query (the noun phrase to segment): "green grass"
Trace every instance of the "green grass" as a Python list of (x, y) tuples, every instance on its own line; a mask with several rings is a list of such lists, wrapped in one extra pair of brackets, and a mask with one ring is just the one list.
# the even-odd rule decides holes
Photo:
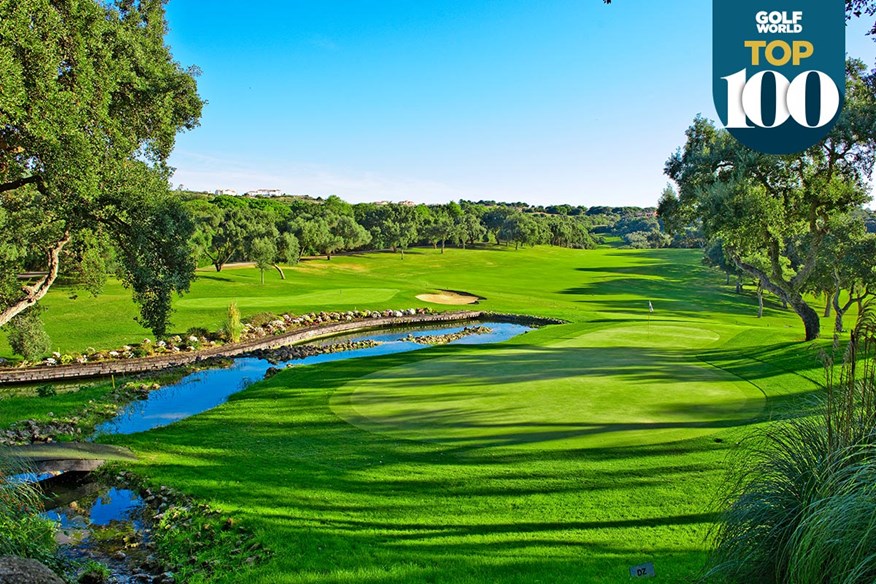
[(690, 350), (720, 342), (720, 335), (713, 330), (662, 324), (610, 327), (578, 335), (575, 325), (538, 331), (510, 347), (491, 347), (381, 370), (340, 389), (332, 401), (335, 412), (347, 421), (366, 430), (403, 439), (435, 441), (444, 444), (470, 446), (509, 446), (564, 450), (601, 447), (639, 446), (707, 435), (719, 428), (742, 424), (759, 414), (764, 407), (764, 395), (754, 386), (733, 375), (698, 361)]
[(61, 418), (75, 414), (90, 400), (98, 402), (105, 400), (112, 391), (112, 386), (108, 383), (101, 383), (92, 385), (86, 385), (80, 389), (72, 388), (60, 391), (56, 395), (49, 397), (36, 397), (31, 393), (17, 392), (11, 395), (4, 395), (0, 389), (0, 428), (6, 427), (19, 420), (32, 419), (36, 421), (47, 421), (53, 418)]
[[(218, 273), (210, 268), (201, 269), (189, 295), (175, 300), (172, 331), (182, 333), (195, 326), (217, 331), (230, 301), (236, 301), (244, 316), (264, 311), (301, 313), (333, 307), (345, 310), (395, 308), (425, 305), (415, 295), (440, 289), (463, 290), (485, 297), (476, 308), (537, 313), (576, 321), (646, 319), (648, 299), (653, 300), (656, 319), (714, 317), (726, 323), (759, 328), (794, 327), (789, 341), (802, 336), (796, 315), (769, 305), (766, 320), (757, 321), (753, 297), (739, 298), (730, 287), (717, 285), (723, 281), (718, 273), (699, 266), (700, 252), (689, 250), (621, 250), (606, 248), (584, 251), (542, 247), (521, 250), (499, 247), (490, 249), (466, 250), (448, 249), (444, 255), (432, 250), (410, 250), (402, 261), (397, 254), (384, 253), (336, 257), (331, 260), (311, 260), (285, 269), (287, 279), (282, 281), (276, 271), (265, 272), (265, 286), (259, 285), (259, 272), (256, 268), (226, 269)], [(137, 314), (128, 290), (111, 280), (97, 300), (85, 292), (55, 287), (44, 300), (46, 328), (53, 341), (53, 348), (63, 353), (81, 351), (86, 348), (111, 349), (152, 336), (134, 320)], [(0, 331), (0, 358), (14, 356)], [(451, 307), (432, 305), (440, 310)]]
[[(280, 582), (615, 582), (628, 579), (628, 566), (653, 560), (660, 582), (684, 582), (701, 567), (728, 454), (752, 425), (785, 410), (794, 411), (824, 376), (816, 355), (827, 343), (801, 345), (802, 328), (796, 316), (770, 303), (760, 321), (752, 295), (736, 295), (720, 274), (702, 267), (697, 251), (537, 248), (407, 253), (404, 260), (387, 253), (308, 262), (288, 270), (286, 282), (271, 272), (263, 288), (254, 269), (203, 272), (189, 296), (177, 303), (176, 328), (218, 325), (228, 301), (237, 300), (244, 312), (423, 306), (414, 296), (437, 289), (463, 290), (485, 298), (477, 308), (563, 318), (570, 323), (530, 332), (503, 345), (437, 347), (423, 351), (292, 369), (237, 394), (223, 406), (160, 430), (106, 440), (129, 447), (139, 456), (139, 472), (235, 514), (275, 553), (271, 561), (224, 576), (225, 581)], [(113, 322), (109, 315), (134, 315), (133, 306), (118, 293), (95, 302), (53, 290), (46, 317), (50, 334), (65, 347), (112, 346), (144, 336), (123, 318)], [(93, 320), (106, 326), (91, 330)]]

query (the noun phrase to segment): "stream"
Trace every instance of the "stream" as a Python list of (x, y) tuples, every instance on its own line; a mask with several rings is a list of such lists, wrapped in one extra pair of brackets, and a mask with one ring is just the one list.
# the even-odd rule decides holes
[(467, 326), (477, 325), (489, 327), (493, 332), (467, 336), (448, 344), (485, 344), (505, 341), (531, 330), (528, 326), (502, 322), (473, 322), (440, 326), (395, 328), (388, 330), (324, 338), (311, 343), (316, 345), (372, 340), (382, 344), (373, 347), (342, 352), (321, 354), (301, 359), (282, 361), (274, 365), (263, 359), (248, 357), (235, 358), (230, 367), (203, 370), (187, 376), (178, 382), (150, 392), (146, 399), (133, 402), (112, 419), (98, 426), (95, 431), (95, 436), (111, 434), (131, 434), (167, 425), (213, 408), (225, 402), (232, 395), (244, 389), (252, 383), (263, 379), (269, 367), (302, 366), (348, 359), (400, 353), (424, 349), (430, 346), (401, 340), (409, 334), (418, 337), (459, 332)]
[[(474, 325), (489, 327), (491, 333), (466, 335), (447, 344), (460, 345), (487, 344), (508, 340), (529, 331), (531, 327), (513, 323), (472, 321), (461, 324), (431, 325), (424, 327), (404, 327), (324, 338), (309, 342), (315, 345), (328, 345), (372, 340), (380, 344), (373, 347), (323, 354), (273, 363), (261, 358), (241, 357), (233, 360), (231, 366), (221, 366), (192, 373), (176, 383), (151, 391), (145, 399), (132, 402), (113, 418), (97, 427), (92, 439), (102, 435), (135, 433), (161, 427), (211, 409), (225, 402), (231, 395), (264, 378), (269, 368), (308, 365), (356, 358), (401, 353), (425, 349), (432, 346), (409, 341), (404, 338), (452, 334)], [(29, 473), (16, 476), (14, 480), (39, 483), (48, 497), (46, 516), (56, 522), (58, 529), (56, 536), (64, 555), (75, 560), (97, 559), (109, 568), (114, 582), (166, 582), (174, 579), (140, 571), (135, 574), (125, 551), (107, 544), (108, 533), (116, 535), (130, 533), (147, 538), (139, 512), (145, 504), (138, 494), (130, 490), (98, 484), (85, 473)], [(135, 562), (148, 564), (150, 555)]]

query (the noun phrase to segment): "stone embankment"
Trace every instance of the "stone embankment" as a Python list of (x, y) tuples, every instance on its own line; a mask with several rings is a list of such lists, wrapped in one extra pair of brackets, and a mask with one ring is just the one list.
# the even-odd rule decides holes
[(250, 356), (266, 360), (273, 365), (286, 361), (298, 360), (319, 355), (343, 352), (375, 347), (381, 343), (369, 339), (360, 341), (350, 341), (342, 343), (323, 345), (314, 345), (310, 344), (285, 346), (266, 349), (259, 349), (243, 355)]
[[(368, 330), (412, 325), (473, 320), (492, 315), (481, 311), (460, 311), (406, 316), (373, 318), (326, 324), (322, 323), (297, 329), (292, 332), (186, 353), (91, 363), (35, 367), (20, 369), (0, 369), (0, 385), (53, 381), (152, 372), (199, 362), (206, 359), (234, 357), (262, 349), (267, 349), (304, 342), (312, 339)], [(514, 318), (503, 314), (502, 318)]]
[(459, 332), (437, 335), (427, 335), (417, 336), (410, 334), (400, 340), (423, 345), (432, 345), (447, 344), (471, 335), (477, 335), (488, 334), (492, 332), (491, 328), (484, 326), (468, 326)]

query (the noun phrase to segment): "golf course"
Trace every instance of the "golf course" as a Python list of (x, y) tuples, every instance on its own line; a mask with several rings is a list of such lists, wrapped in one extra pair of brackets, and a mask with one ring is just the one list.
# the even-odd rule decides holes
[[(705, 562), (708, 537), (720, 508), (728, 461), (753, 427), (775, 417), (799, 411), (824, 380), (818, 353), (830, 349), (830, 340), (805, 344), (799, 318), (768, 298), (762, 319), (752, 290), (739, 295), (719, 271), (703, 267), (701, 250), (564, 249), (491, 246), (472, 250), (410, 249), (406, 254), (370, 253), (306, 261), (285, 268), (286, 280), (269, 271), (262, 286), (259, 271), (252, 267), (200, 270), (189, 295), (175, 299), (172, 331), (181, 334), (192, 326), (216, 330), (230, 301), (244, 313), (428, 307), (453, 311), (459, 306), (425, 303), (416, 296), (451, 291), (480, 298), (476, 309), (562, 319), (566, 324), (543, 326), (504, 343), (476, 346), (456, 345), (289, 369), (246, 388), (215, 409), (159, 429), (126, 436), (105, 436), (99, 440), (130, 448), (139, 458), (129, 467), (149, 480), (177, 489), (228, 513), (249, 529), (272, 556), (219, 577), (219, 581), (276, 582), (615, 582), (628, 579), (630, 566), (653, 561), (659, 582), (685, 582), (695, 577)], [(58, 286), (45, 299), (45, 324), (60, 353), (140, 342), (145, 332), (133, 321), (137, 309), (121, 286), (111, 281), (97, 301)], [(45, 415), (55, 399), (71, 408), (71, 393), (40, 399), (33, 416)], [(4, 340), (0, 355), (12, 355)]]

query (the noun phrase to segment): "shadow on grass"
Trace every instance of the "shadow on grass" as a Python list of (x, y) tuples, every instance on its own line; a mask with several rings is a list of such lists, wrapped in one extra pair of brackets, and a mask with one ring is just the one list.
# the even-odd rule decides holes
[[(606, 301), (604, 297), (628, 294), (632, 293), (653, 301), (657, 310), (664, 309), (676, 313), (694, 316), (706, 312), (714, 312), (737, 316), (755, 316), (757, 309), (757, 299), (752, 295), (735, 293), (735, 289), (719, 283), (714, 270), (701, 265), (677, 262), (677, 256), (666, 252), (672, 250), (649, 250), (640, 252), (634, 256), (622, 252), (606, 253), (607, 257), (624, 257), (625, 261), (613, 266), (597, 267), (580, 267), (575, 270), (591, 274), (612, 274), (617, 277), (601, 279), (561, 291), (562, 294), (586, 297), (578, 302), (601, 305), (607, 310), (647, 313), (647, 307), (641, 308), (638, 303), (620, 300)], [(769, 295), (765, 295), (765, 316), (777, 316), (790, 314)], [(691, 297), (691, 279), (698, 279), (703, 285), (698, 287), (699, 296)], [(640, 260), (632, 265), (628, 265), (634, 260)]]
[[(233, 397), (227, 405), (156, 431), (108, 439), (135, 448), (152, 477), (239, 513), (263, 538), (276, 555), (257, 575), (264, 582), (281, 580), (284, 574), (308, 575), (314, 581), (360, 580), (374, 582), (441, 581), (565, 582), (625, 580), (628, 566), (656, 557), (662, 578), (681, 583), (697, 571), (703, 559), (703, 537), (714, 516), (706, 509), (723, 474), (723, 459), (734, 446), (705, 439), (621, 448), (498, 449), (468, 444), (438, 444), (401, 440), (353, 427), (335, 415), (328, 404), (333, 392), (377, 370), (450, 356), (460, 359), (460, 380), (477, 368), (497, 367), (515, 381), (588, 375), (624, 375), (642, 382), (656, 379), (669, 384), (683, 355), (661, 349), (610, 348), (608, 363), (590, 349), (535, 347), (519, 343), (499, 352), (477, 347), (445, 347), (429, 351), (338, 362), (284, 372)], [(789, 343), (753, 349), (747, 358), (732, 350), (698, 351), (702, 358), (744, 378), (784, 384), (785, 367), (794, 367)], [(685, 416), (700, 405), (688, 402), (672, 406)], [(780, 358), (782, 367), (767, 363), (772, 354)], [(475, 389), (488, 387), (484, 380), (475, 380)], [(810, 391), (799, 383), (795, 393)]]

